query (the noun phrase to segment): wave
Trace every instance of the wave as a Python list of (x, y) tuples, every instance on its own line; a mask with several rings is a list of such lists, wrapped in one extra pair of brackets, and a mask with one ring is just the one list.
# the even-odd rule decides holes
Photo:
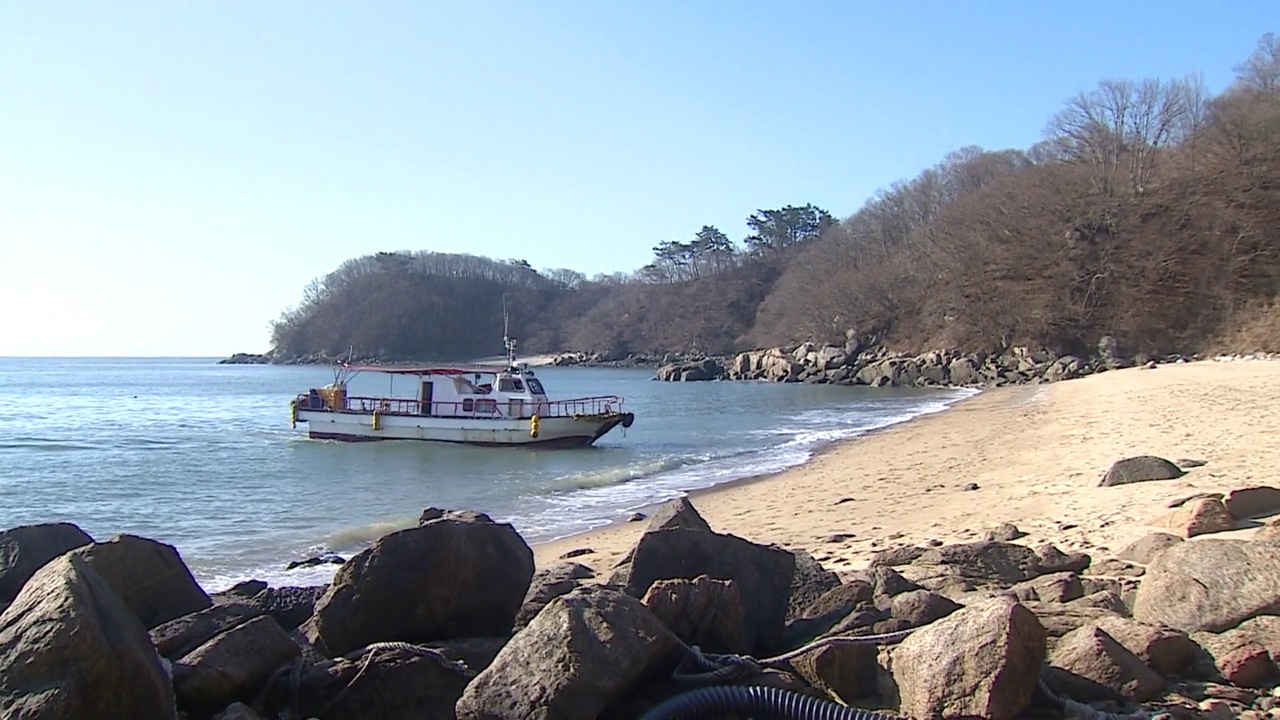
[(312, 548), (316, 552), (334, 552), (339, 553), (362, 549), (381, 536), (418, 525), (418, 517), (372, 523), (367, 525), (342, 529), (332, 533), (325, 538), (323, 545)]

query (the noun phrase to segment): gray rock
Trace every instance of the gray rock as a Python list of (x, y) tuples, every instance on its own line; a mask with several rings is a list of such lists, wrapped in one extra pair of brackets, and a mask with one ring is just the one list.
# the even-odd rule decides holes
[(1081, 702), (1133, 700), (1140, 702), (1148, 700), (1164, 687), (1164, 679), (1097, 625), (1090, 625), (1076, 630), (1063, 637), (1049, 658), (1049, 667), (1045, 673), (1045, 681), (1059, 693)]
[(1103, 477), (1099, 485), (1107, 487), (1140, 482), (1175, 479), (1186, 473), (1175, 464), (1165, 459), (1155, 456), (1146, 455), (1122, 459), (1113, 464)]
[(1261, 516), (1270, 515), (1280, 511), (1280, 488), (1265, 486), (1236, 489), (1228, 493), (1224, 499), (1224, 505), (1232, 517), (1238, 520), (1243, 520)]
[(522, 603), (534, 571), (533, 552), (511, 525), (446, 516), (421, 525), (385, 535), (338, 569), (332, 585), (316, 604), (314, 616), (302, 626), (307, 638), (331, 657), (342, 655), (376, 641), (421, 641), (508, 634)]
[(68, 719), (83, 718), (176, 718), (173, 689), (145, 630), (131, 610), (83, 558), (70, 552), (42, 566), (27, 582), (14, 601), (0, 616), (0, 717)]
[(264, 614), (260, 607), (252, 603), (241, 601), (229, 601), (180, 617), (158, 626), (150, 631), (151, 640), (160, 654), (171, 660), (176, 660), (189, 653), (215, 636), (223, 632)]
[(639, 687), (646, 679), (670, 675), (681, 658), (681, 642), (636, 599), (606, 588), (584, 587), (555, 599), (499, 652), (492, 664), (469, 683), (455, 707), (459, 720), (593, 720), (610, 704)]
[(1010, 720), (1028, 706), (1035, 691), (1046, 650), (1045, 630), (1030, 611), (1008, 598), (995, 598), (969, 606), (913, 633), (893, 652), (892, 673), (901, 697), (900, 709), (904, 715), (919, 718), (974, 716), (998, 720)]
[(1040, 562), (1035, 552), (1022, 545), (1000, 542), (980, 541), (970, 543), (956, 544), (928, 550), (911, 564), (918, 566), (945, 566), (950, 574), (979, 582), (1017, 583), (1034, 577), (1040, 573)]
[(917, 627), (927, 625), (939, 619), (946, 617), (963, 607), (950, 598), (922, 589), (903, 593), (892, 598), (890, 612), (893, 618), (906, 621), (909, 627)]
[(1280, 613), (1280, 555), (1270, 543), (1216, 539), (1205, 539), (1173, 546), (1158, 554), (1148, 567), (1134, 602), (1133, 614), (1136, 619), (1153, 624), (1163, 624), (1190, 633), (1205, 630), (1216, 632), (1230, 628), (1249, 618), (1259, 615)]
[(1019, 529), (1012, 523), (1005, 522), (990, 530), (985, 535), (985, 540), (990, 541), (996, 541), (1009, 542), (1026, 536), (1027, 534)]
[(1151, 562), (1156, 553), (1183, 542), (1183, 538), (1169, 533), (1155, 532), (1144, 536), (1126, 546), (1116, 554), (1119, 559), (1139, 563), (1145, 565)]
[(1011, 590), (1015, 597), (1022, 601), (1066, 602), (1082, 597), (1084, 592), (1080, 578), (1074, 573), (1066, 572), (1045, 575), (1014, 585)]
[(77, 526), (69, 523), (52, 523), (16, 527), (0, 532), (0, 605), (11, 603), (17, 596), (26, 582), (45, 564), (71, 550), (93, 542), (92, 538)]
[(276, 669), (299, 655), (300, 649), (271, 617), (260, 616), (221, 633), (181, 658), (174, 666), (175, 692), (184, 706), (208, 712), (224, 707), (232, 702), (251, 700), (251, 694)]
[(145, 538), (125, 534), (78, 548), (74, 552), (85, 560), (116, 592), (135, 613), (146, 628), (150, 628), (210, 606), (213, 602), (198, 584), (174, 547)]
[(1085, 627), (1096, 626), (1104, 631), (1117, 642), (1162, 676), (1171, 677), (1182, 675), (1192, 661), (1196, 651), (1195, 643), (1183, 632), (1164, 626), (1147, 624), (1127, 617), (1113, 615), (1101, 617)]
[(795, 568), (792, 579), (786, 617), (788, 621), (803, 615), (807, 608), (829, 591), (840, 586), (841, 582), (837, 574), (826, 569), (808, 553), (802, 550), (791, 551), (795, 558)]

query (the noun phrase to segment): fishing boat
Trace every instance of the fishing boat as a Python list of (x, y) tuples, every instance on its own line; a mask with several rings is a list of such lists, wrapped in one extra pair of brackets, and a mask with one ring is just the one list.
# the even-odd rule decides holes
[[(630, 428), (635, 414), (623, 410), (623, 398), (614, 395), (557, 400), (549, 399), (540, 378), (524, 363), (516, 362), (515, 341), (505, 336), (506, 365), (403, 367), (338, 365), (332, 384), (299, 394), (290, 405), (291, 424), (306, 423), (308, 436), (313, 439), (352, 441), (415, 440), (490, 446), (518, 446), (570, 448), (587, 447), (618, 426)], [(365, 397), (348, 395), (348, 382), (362, 372), (383, 373), (391, 377), (388, 397)], [(394, 395), (395, 377), (413, 377), (414, 396), (401, 398)]]

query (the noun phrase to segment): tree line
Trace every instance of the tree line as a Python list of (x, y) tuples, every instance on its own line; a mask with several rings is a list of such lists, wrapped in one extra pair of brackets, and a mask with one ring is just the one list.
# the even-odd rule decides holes
[(697, 350), (715, 353), (805, 341), (873, 341), (906, 351), (950, 347), (979, 351), (1020, 344), (1085, 354), (1106, 334), (1135, 352), (1190, 352), (1215, 348), (1280, 349), (1280, 235), (1280, 40), (1268, 32), (1236, 70), (1231, 87), (1213, 97), (1198, 72), (1174, 79), (1107, 79), (1072, 97), (1046, 121), (1041, 142), (1023, 150), (958, 149), (915, 177), (890, 184), (843, 221), (812, 204), (757, 210), (746, 219), (750, 234), (736, 242), (709, 224), (685, 239), (658, 242), (651, 262), (634, 272), (590, 277), (568, 269), (535, 270), (527, 262), (425, 252), (380, 253), (348, 261), (304, 290), (302, 301), (273, 324), (273, 342), (282, 355), (361, 348), (373, 354), (421, 358), (490, 354), (494, 332), (500, 333), (502, 296), (517, 300), (526, 350), (594, 350), (609, 355)]

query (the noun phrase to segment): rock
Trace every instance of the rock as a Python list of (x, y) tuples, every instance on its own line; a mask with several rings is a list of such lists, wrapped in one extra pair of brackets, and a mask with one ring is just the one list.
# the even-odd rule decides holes
[(1226, 496), (1222, 493), (1214, 492), (1201, 492), (1177, 498), (1168, 502), (1167, 505), (1168, 508), (1175, 508), (1180, 507), (1192, 501), (1202, 499), (1213, 499), (1222, 500)]
[(891, 617), (906, 621), (909, 627), (920, 627), (950, 615), (961, 608), (961, 605), (948, 598), (926, 590), (921, 589), (902, 593), (893, 597), (890, 609)]
[(171, 660), (179, 659), (214, 637), (223, 632), (264, 614), (260, 606), (249, 602), (235, 601), (216, 604), (208, 608), (180, 617), (158, 626), (150, 631), (150, 638), (156, 649), (161, 655)]
[(911, 564), (918, 566), (945, 566), (949, 574), (982, 582), (1015, 583), (1027, 580), (1039, 573), (1040, 565), (1038, 557), (1031, 549), (1021, 545), (1001, 542), (981, 541), (970, 543), (956, 544), (928, 550)]
[(1082, 597), (1084, 592), (1079, 576), (1071, 572), (1061, 572), (1041, 576), (1015, 585), (1011, 588), (1013, 595), (1020, 600), (1025, 601), (1067, 602)]
[(1092, 560), (1088, 554), (1079, 552), (1064, 553), (1051, 543), (1046, 543), (1037, 547), (1036, 552), (1039, 564), (1038, 572), (1043, 574), (1065, 572), (1081, 573), (1091, 566)]
[(259, 687), (273, 671), (299, 655), (299, 648), (271, 617), (260, 616), (219, 634), (183, 657), (174, 664), (174, 684), (177, 697), (185, 707), (208, 711), (223, 707), (235, 701), (251, 700), (251, 693)]
[(742, 603), (737, 587), (732, 581), (714, 579), (702, 575), (692, 580), (684, 579), (657, 580), (649, 588), (641, 602), (669, 629), (688, 646), (696, 645), (706, 652), (744, 654), (751, 651), (748, 632), (743, 619)]
[(1058, 693), (1082, 702), (1133, 700), (1140, 702), (1146, 701), (1163, 689), (1164, 679), (1097, 625), (1090, 625), (1078, 629), (1062, 637), (1049, 659), (1049, 667), (1045, 673), (1045, 681)]
[(921, 589), (920, 585), (906, 578), (894, 569), (887, 567), (872, 566), (861, 573), (861, 577), (871, 584), (876, 604), (888, 606), (888, 599), (901, 593)]
[(802, 617), (815, 617), (835, 612), (846, 614), (856, 606), (872, 602), (875, 592), (875, 587), (868, 581), (853, 577), (849, 582), (841, 584), (825, 593), (806, 608), (802, 613)]
[(286, 570), (291, 570), (299, 568), (313, 567), (326, 564), (340, 565), (346, 562), (346, 559), (334, 553), (325, 553), (296, 561), (292, 561), (287, 564)]
[(1035, 615), (1050, 638), (1059, 638), (1074, 630), (1104, 618), (1119, 616), (1111, 610), (1072, 603), (1060, 603), (1027, 601), (1022, 604)]
[(1149, 566), (1134, 602), (1133, 614), (1136, 619), (1153, 624), (1163, 624), (1190, 633), (1203, 630), (1218, 631), (1230, 628), (1253, 616), (1280, 613), (1280, 555), (1269, 543), (1216, 539), (1205, 539), (1173, 546), (1158, 554)]
[(213, 720), (263, 720), (261, 716), (249, 706), (239, 702), (227, 706), (224, 710), (213, 716)]
[(580, 586), (580, 580), (592, 577), (595, 573), (585, 566), (578, 563), (564, 562), (535, 572), (530, 582), (528, 590), (515, 619), (514, 628), (518, 630), (523, 627), (554, 598), (567, 593)]
[(735, 536), (679, 528), (645, 532), (635, 546), (629, 566), (619, 569), (609, 582), (623, 587), (628, 595), (641, 598), (655, 580), (678, 578), (692, 579), (704, 574), (711, 578), (733, 580), (739, 589), (750, 642), (754, 648), (761, 641), (769, 643), (781, 636), (790, 596), (790, 590), (796, 560), (793, 554), (784, 550), (755, 544)]
[(26, 582), (45, 564), (71, 550), (93, 542), (92, 538), (77, 526), (69, 523), (51, 523), (16, 527), (0, 532), (0, 606), (13, 602)]
[(892, 673), (901, 697), (900, 710), (903, 715), (919, 718), (977, 716), (994, 720), (1010, 720), (1027, 707), (1037, 686), (1041, 665), (1045, 656), (1046, 632), (1032, 613), (1009, 598), (994, 598), (967, 607), (910, 635), (892, 654)]
[(1190, 638), (1204, 650), (1212, 661), (1217, 672), (1228, 682), (1238, 686), (1251, 687), (1259, 687), (1269, 678), (1274, 675), (1277, 669), (1266, 647), (1250, 636), (1248, 632), (1241, 632), (1237, 630), (1229, 630), (1220, 634), (1209, 632), (1196, 632)]
[(1006, 542), (1015, 540), (1026, 536), (1027, 534), (1019, 529), (1012, 523), (1005, 522), (986, 532), (984, 539), (988, 541), (999, 541)]
[(1099, 486), (1107, 487), (1140, 482), (1173, 479), (1181, 477), (1184, 473), (1176, 464), (1159, 457), (1147, 455), (1123, 459), (1114, 463), (1104, 475)]
[(410, 645), (391, 647), (373, 647), (334, 662), (313, 668), (301, 676), (299, 682), (299, 698), (295, 708), (282, 701), (288, 696), (278, 691), (274, 694), (275, 704), (291, 710), (288, 717), (305, 718), (322, 717), (326, 720), (399, 720), (403, 718), (453, 718), (455, 704), (474, 675), (460, 664), (449, 660), (437, 651)]
[(1096, 608), (1109, 611), (1118, 615), (1129, 617), (1132, 613), (1119, 595), (1110, 590), (1103, 590), (1069, 601), (1074, 606)]
[(980, 489), (980, 486), (974, 482), (970, 482), (961, 487), (963, 491), (976, 491)]
[(268, 588), (268, 583), (262, 580), (252, 579), (239, 582), (227, 589), (210, 595), (211, 600), (216, 604), (223, 602), (234, 602), (252, 598)]
[[(499, 652), (491, 665), (468, 684), (456, 707), (458, 720), (514, 720), (528, 718), (555, 718), (559, 720), (590, 720), (597, 717), (605, 707), (640, 686), (647, 679), (669, 676), (681, 658), (681, 642), (638, 601), (631, 597), (602, 587), (584, 587), (555, 599)], [(667, 532), (700, 533), (680, 530)]]
[(926, 548), (915, 546), (900, 546), (872, 553), (869, 565), (874, 566), (895, 567), (910, 564), (926, 553)]
[(315, 605), (327, 590), (327, 586), (313, 586), (299, 587), (285, 586), (287, 587), (266, 588), (254, 596), (251, 601), (274, 619), (284, 631), (291, 632), (308, 620), (314, 613)]
[(634, 512), (627, 515), (625, 519), (629, 522), (639, 522), (645, 520), (646, 516), (642, 513), (638, 512)]
[(497, 655), (510, 639), (506, 637), (496, 638), (470, 638), (431, 643), (425, 646), (437, 651), (446, 659), (459, 663), (467, 669), (473, 676), (488, 667)]
[(1191, 662), (1197, 649), (1195, 643), (1184, 633), (1165, 626), (1151, 625), (1117, 615), (1099, 617), (1087, 627), (1094, 626), (1104, 631), (1117, 642), (1162, 676), (1169, 677), (1181, 675)]
[(795, 558), (795, 568), (792, 579), (786, 619), (791, 620), (804, 614), (805, 610), (826, 593), (842, 584), (837, 574), (826, 569), (808, 553), (802, 550), (791, 551)]
[(1264, 486), (1231, 490), (1224, 499), (1224, 505), (1232, 517), (1238, 520), (1244, 520), (1260, 516), (1270, 515), (1280, 511), (1280, 488)]
[(1096, 577), (1100, 576), (1123, 577), (1134, 578), (1143, 576), (1146, 572), (1145, 567), (1135, 565), (1113, 558), (1108, 558), (1088, 567), (1087, 575)]
[(877, 690), (877, 676), (879, 669), (877, 661), (878, 649), (874, 644), (866, 643), (852, 644), (847, 643), (823, 646), (806, 652), (790, 660), (790, 664), (797, 674), (816, 690), (833, 696), (847, 704), (856, 699), (875, 694)]
[(209, 607), (213, 602), (198, 584), (174, 547), (145, 538), (125, 534), (78, 548), (74, 552), (85, 560), (116, 592), (134, 612), (148, 630), (178, 617)]
[(1153, 521), (1154, 525), (1167, 528), (1186, 538), (1199, 535), (1235, 529), (1235, 520), (1227, 510), (1223, 502), (1215, 498), (1202, 498), (1190, 502), (1169, 512)]
[(1280, 541), (1280, 518), (1273, 518), (1256, 530), (1251, 539), (1257, 541), (1266, 541), (1273, 542)]
[(510, 631), (535, 571), (532, 551), (511, 525), (446, 516), (381, 537), (369, 548), (357, 554), (338, 570), (331, 586), (316, 604), (314, 616), (302, 627), (308, 639), (331, 657), (344, 654), (374, 642), (400, 640), (409, 642), (464, 637), (505, 635)]
[(7, 718), (176, 718), (173, 689), (147, 633), (132, 611), (82, 557), (70, 552), (43, 565), (27, 582), (9, 607), (0, 616), (0, 716)]
[(1117, 558), (1145, 565), (1149, 563), (1156, 553), (1173, 546), (1184, 541), (1180, 536), (1162, 532), (1154, 532), (1146, 535), (1132, 542), (1117, 553)]
[(646, 532), (677, 528), (712, 532), (710, 526), (701, 516), (687, 497), (681, 497), (664, 503), (655, 509), (646, 528)]
[(558, 559), (566, 560), (595, 553), (594, 549), (590, 548), (576, 548), (562, 554)]

